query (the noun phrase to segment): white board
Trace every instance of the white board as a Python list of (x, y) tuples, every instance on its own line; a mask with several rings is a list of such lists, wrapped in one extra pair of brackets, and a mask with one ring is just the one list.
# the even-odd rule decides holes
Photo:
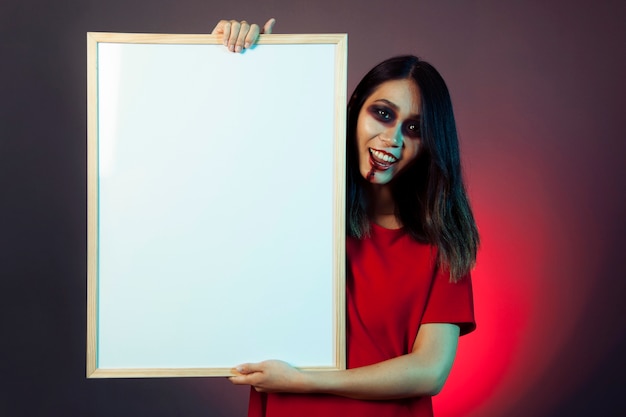
[(164, 35), (88, 33), (88, 321), (87, 376), (92, 377), (183, 376), (228, 376), (232, 367), (240, 363), (279, 358), (303, 369), (345, 369), (344, 233), (346, 35), (263, 35), (256, 47), (242, 54), (232, 54), (212, 35)]

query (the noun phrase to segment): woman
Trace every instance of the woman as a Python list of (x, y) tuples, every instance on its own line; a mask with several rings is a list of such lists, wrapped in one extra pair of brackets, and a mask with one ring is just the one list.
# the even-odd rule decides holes
[[(462, 180), (457, 136), (449, 94), (444, 81), (432, 66), (413, 55), (388, 59), (372, 69), (357, 86), (348, 104), (347, 137), (348, 163), (347, 256), (347, 371), (303, 372), (277, 360), (237, 366), (231, 379), (232, 383), (252, 385), (249, 416), (432, 416), (431, 396), (440, 391), (450, 371), (455, 355), (459, 336), (475, 329), (469, 270), (474, 265), (479, 238)], [(212, 33), (223, 37), (224, 44), (235, 53), (254, 45), (260, 33), (271, 33), (275, 19), (270, 19), (263, 28), (243, 22), (220, 21)]]

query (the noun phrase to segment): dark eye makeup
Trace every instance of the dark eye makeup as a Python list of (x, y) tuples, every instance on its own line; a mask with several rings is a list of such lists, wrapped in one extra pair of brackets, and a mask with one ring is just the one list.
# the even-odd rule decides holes
[(393, 110), (384, 106), (372, 106), (369, 110), (372, 115), (379, 120), (383, 122), (389, 122), (395, 120), (395, 114)]
[[(391, 123), (396, 119), (396, 115), (393, 109), (389, 108), (385, 106), (373, 105), (368, 109), (371, 114), (382, 123)], [(420, 124), (419, 119), (412, 119), (406, 120), (403, 124), (402, 129), (405, 135), (412, 138), (417, 138), (421, 137)]]
[(421, 136), (420, 121), (418, 120), (408, 120), (404, 122), (402, 129), (406, 135), (412, 138), (420, 138)]

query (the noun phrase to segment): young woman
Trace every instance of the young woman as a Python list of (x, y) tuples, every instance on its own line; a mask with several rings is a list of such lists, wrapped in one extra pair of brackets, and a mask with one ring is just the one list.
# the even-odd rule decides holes
[[(469, 273), (475, 261), (479, 238), (462, 179), (457, 136), (450, 98), (445, 82), (432, 66), (414, 56), (401, 56), (384, 61), (371, 70), (357, 86), (348, 104), (347, 137), (347, 191), (347, 371), (303, 372), (277, 360), (237, 366), (231, 379), (234, 384), (252, 385), (249, 416), (342, 416), (432, 416), (431, 396), (440, 392), (452, 366), (459, 336), (475, 329), (471, 283)], [(239, 52), (253, 45), (260, 33), (271, 33), (274, 22), (271, 18), (263, 28), (243, 22), (221, 21), (212, 32), (223, 37), (224, 43), (232, 52)]]

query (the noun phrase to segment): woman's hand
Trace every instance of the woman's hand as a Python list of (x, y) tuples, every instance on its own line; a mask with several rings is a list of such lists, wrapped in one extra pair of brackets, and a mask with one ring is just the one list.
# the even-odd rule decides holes
[(251, 385), (259, 392), (286, 392), (304, 394), (316, 393), (337, 395), (355, 399), (368, 400), (387, 400), (437, 394), (441, 389), (451, 369), (455, 355), (460, 331), (459, 325), (443, 323), (427, 323), (420, 326), (413, 348), (410, 353), (367, 366), (344, 370), (322, 371), (300, 371), (284, 362), (272, 360), (254, 364), (243, 364), (232, 370), (235, 376), (229, 378), (235, 384)]
[(213, 30), (211, 34), (222, 36), (224, 45), (232, 52), (241, 52), (255, 44), (260, 34), (271, 34), (276, 19), (272, 18), (265, 23), (262, 29), (256, 24), (250, 24), (246, 21), (226, 20), (219, 21)]
[(284, 362), (276, 360), (269, 360), (258, 363), (250, 363), (237, 366), (233, 371), (236, 375), (229, 378), (232, 383), (238, 385), (250, 385), (260, 392), (281, 392), (304, 393), (303, 376), (304, 374), (295, 368)]

